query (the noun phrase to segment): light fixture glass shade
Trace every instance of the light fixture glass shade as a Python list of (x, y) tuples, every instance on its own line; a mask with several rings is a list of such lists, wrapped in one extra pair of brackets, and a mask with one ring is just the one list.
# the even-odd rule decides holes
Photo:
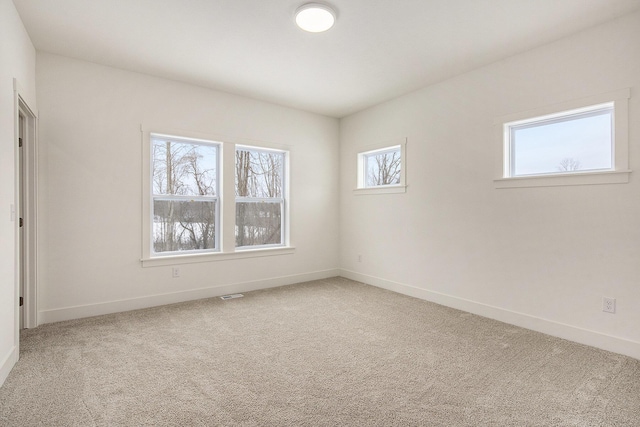
[(309, 3), (298, 8), (295, 14), (295, 20), (297, 25), (303, 30), (316, 33), (326, 31), (334, 25), (336, 18), (335, 11), (329, 7), (325, 5), (317, 3)]

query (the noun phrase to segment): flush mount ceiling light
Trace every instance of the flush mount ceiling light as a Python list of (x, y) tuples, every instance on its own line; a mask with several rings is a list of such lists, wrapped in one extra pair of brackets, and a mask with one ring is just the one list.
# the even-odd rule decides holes
[(297, 9), (295, 13), (295, 20), (297, 25), (302, 29), (306, 31), (315, 33), (327, 31), (329, 29), (334, 25), (336, 18), (336, 12), (331, 8), (323, 4), (315, 3), (308, 3)]

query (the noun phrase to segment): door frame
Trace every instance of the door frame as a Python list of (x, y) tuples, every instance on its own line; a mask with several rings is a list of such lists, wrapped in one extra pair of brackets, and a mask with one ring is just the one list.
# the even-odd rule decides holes
[[(21, 321), (19, 300), (21, 284), (24, 278), (23, 328), (33, 328), (38, 325), (37, 312), (37, 259), (38, 229), (37, 225), (38, 173), (37, 114), (26, 94), (21, 88), (18, 82), (14, 78), (15, 158), (15, 203), (14, 207), (15, 233), (15, 286), (16, 298), (15, 305), (16, 327), (16, 334), (15, 338), (16, 348), (19, 348), (19, 333)], [(20, 127), (20, 116), (24, 117), (23, 128), (22, 154), (23, 160), (22, 165), (19, 145)], [(20, 237), (20, 225), (18, 220), (23, 217), (23, 238)], [(21, 213), (21, 205), (24, 211)], [(21, 181), (23, 179), (21, 192)]]

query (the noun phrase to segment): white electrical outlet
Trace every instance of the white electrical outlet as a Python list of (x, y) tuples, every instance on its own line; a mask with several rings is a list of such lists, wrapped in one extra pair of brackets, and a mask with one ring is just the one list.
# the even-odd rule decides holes
[(175, 278), (180, 277), (180, 269), (177, 267), (173, 267), (172, 270), (172, 277)]
[(615, 313), (616, 307), (616, 300), (615, 298), (603, 297), (603, 306), (602, 311), (605, 312), (611, 313)]

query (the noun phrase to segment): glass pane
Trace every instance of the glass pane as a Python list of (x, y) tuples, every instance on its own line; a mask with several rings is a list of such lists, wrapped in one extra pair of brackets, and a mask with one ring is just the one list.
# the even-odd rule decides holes
[(512, 128), (512, 139), (513, 161), (512, 170), (514, 176), (577, 171), (612, 169), (612, 110), (588, 114), (566, 120), (542, 122), (539, 124)]
[(401, 166), (401, 151), (399, 147), (397, 150), (368, 155), (365, 156), (365, 187), (372, 187), (386, 185), (396, 185), (400, 184)]
[(282, 203), (252, 202), (236, 202), (236, 247), (273, 244), (282, 244), (281, 230), (282, 220)]
[(162, 139), (152, 139), (153, 171), (153, 195), (207, 195), (212, 196), (217, 194), (217, 146), (211, 145), (192, 144)]
[(153, 244), (155, 252), (215, 249), (215, 215), (216, 201), (186, 201), (164, 200), (154, 200), (153, 207)]
[(238, 149), (236, 152), (236, 175), (235, 179), (236, 189), (236, 196), (245, 197), (270, 198), (279, 198), (283, 197), (284, 162), (284, 153), (278, 152), (270, 152), (256, 151), (248, 149)]

